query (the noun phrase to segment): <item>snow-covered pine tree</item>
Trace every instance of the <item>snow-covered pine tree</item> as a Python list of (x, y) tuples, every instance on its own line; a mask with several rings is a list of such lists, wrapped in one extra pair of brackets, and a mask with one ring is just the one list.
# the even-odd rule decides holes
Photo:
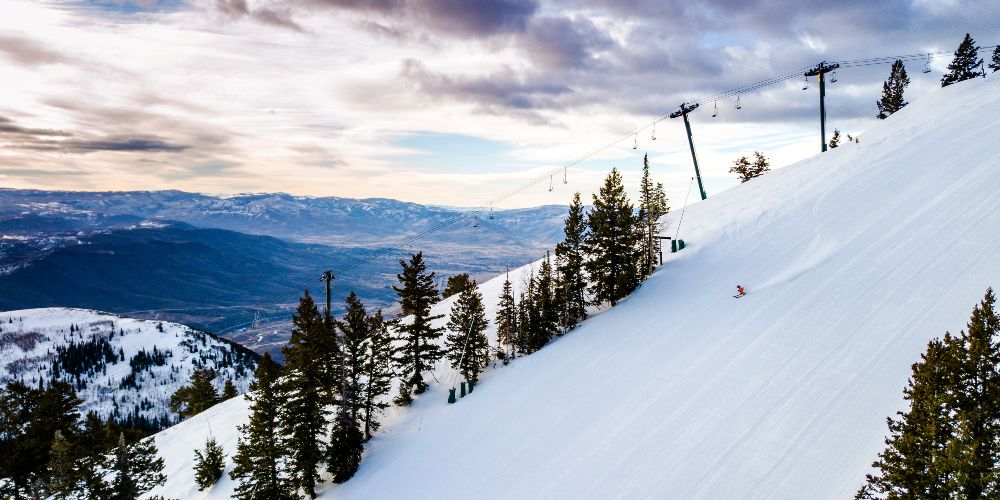
[(227, 378), (225, 382), (221, 398), (221, 400), (227, 400), (237, 396), (238, 395), (238, 391), (233, 382), (232, 378)]
[(1000, 71), (1000, 44), (993, 50), (995, 51), (992, 53), (991, 62), (988, 67), (995, 72)]
[(166, 481), (166, 477), (163, 473), (164, 465), (164, 459), (157, 457), (157, 451), (153, 438), (142, 439), (130, 444), (126, 442), (125, 435), (121, 432), (112, 467), (114, 477), (110, 490), (110, 500), (136, 500), (142, 495), (157, 486), (162, 486)]
[(883, 91), (881, 99), (876, 103), (878, 111), (877, 118), (884, 119), (903, 108), (908, 104), (904, 98), (904, 90), (909, 85), (910, 81), (907, 75), (903, 62), (897, 59), (892, 65), (888, 79), (883, 84)]
[(371, 320), (366, 311), (363, 304), (354, 291), (351, 291), (346, 300), (346, 313), (337, 325), (342, 334), (339, 344), (343, 353), (343, 367), (347, 393), (351, 396), (351, 416), (355, 421), (359, 420), (358, 412), (359, 406), (357, 399), (364, 391), (364, 367), (371, 335)]
[(585, 294), (587, 285), (584, 267), (584, 255), (583, 244), (587, 229), (584, 211), (579, 191), (574, 196), (569, 207), (569, 212), (564, 223), (564, 240), (555, 246), (558, 302), (562, 307), (560, 314), (560, 327), (564, 332), (571, 330), (586, 318), (586, 298)]
[(518, 314), (517, 305), (513, 290), (512, 284), (509, 279), (509, 272), (508, 272), (499, 298), (495, 320), (497, 327), (497, 337), (499, 346), (498, 355), (503, 362), (516, 357), (518, 332)]
[(370, 317), (370, 336), (367, 355), (364, 367), (366, 379), (362, 404), (364, 415), (364, 440), (368, 441), (380, 425), (377, 417), (390, 405), (383, 399), (389, 394), (393, 375), (392, 362), (392, 339), (390, 335), (388, 325), (383, 316), (382, 311), (378, 310), (375, 314)]
[(254, 373), (255, 379), (250, 386), (250, 390), (245, 396), (250, 403), (250, 417), (248, 423), (238, 427), (240, 435), (233, 460), (234, 466), (229, 475), (237, 484), (233, 497), (242, 500), (289, 500), (297, 497), (287, 465), (286, 450), (279, 427), (279, 412), (280, 404), (277, 385), (282, 368), (272, 360), (269, 353), (264, 353)]
[(225, 468), (225, 454), (222, 448), (213, 437), (209, 437), (206, 441), (204, 450), (195, 450), (194, 468), (195, 472), (195, 482), (198, 486), (199, 491), (209, 488), (215, 484), (222, 475)]
[(593, 196), (593, 208), (588, 214), (589, 231), (586, 236), (583, 248), (590, 259), (584, 264), (591, 282), (590, 290), (597, 302), (610, 302), (612, 306), (635, 290), (640, 281), (638, 267), (641, 260), (641, 250), (635, 228), (637, 224), (632, 204), (627, 198), (620, 173), (614, 167), (598, 193)]
[(835, 129), (833, 134), (828, 142), (828, 145), (830, 149), (838, 147), (841, 141), (841, 135), (839, 129)]
[(643, 174), (640, 186), (640, 194), (638, 218), (638, 230), (640, 234), (643, 260), (640, 271), (643, 278), (650, 275), (656, 262), (656, 252), (659, 230), (659, 220), (669, 212), (668, 202), (662, 182), (654, 184), (650, 175), (648, 153), (643, 159)]
[(400, 300), (401, 316), (413, 316), (411, 321), (397, 323), (397, 329), (401, 336), (401, 344), (395, 352), (395, 359), (401, 379), (400, 396), (397, 400), (397, 404), (404, 404), (407, 397), (402, 393), (410, 391), (416, 394), (422, 394), (427, 388), (427, 384), (423, 381), (422, 372), (430, 368), (442, 357), (443, 353), (436, 342), (444, 330), (444, 327), (432, 327), (431, 322), (444, 316), (430, 314), (431, 306), (439, 299), (434, 283), (435, 272), (427, 272), (422, 252), (413, 255), (408, 263), (404, 260), (399, 261), (403, 269), (397, 276), (400, 286), (393, 286)]
[(969, 33), (967, 33), (954, 55), (954, 59), (948, 66), (948, 72), (944, 74), (941, 80), (941, 86), (945, 87), (955, 83), (981, 76), (980, 69), (983, 61), (978, 55), (978, 47)]
[(311, 498), (316, 498), (315, 487), (319, 479), (319, 466), (323, 458), (323, 443), (327, 422), (329, 395), (337, 390), (331, 387), (329, 374), (332, 367), (339, 367), (339, 359), (331, 350), (334, 334), (332, 322), (321, 314), (309, 293), (305, 291), (292, 319), (293, 329), (287, 346), (282, 349), (285, 359), (285, 364), (280, 390), (283, 401), (279, 415), (280, 426), (287, 439), (285, 444), (291, 459), (290, 467), (296, 486)]
[(218, 393), (213, 385), (214, 380), (218, 374), (214, 369), (204, 368), (199, 368), (192, 371), (190, 384), (179, 388), (175, 393), (171, 395), (170, 404), (171, 411), (175, 412), (186, 418), (193, 416), (217, 404), (220, 400)]
[(489, 362), (489, 344), (485, 332), (488, 324), (481, 294), (473, 281), (471, 286), (459, 292), (459, 296), (452, 306), (447, 327), (450, 332), (446, 337), (445, 348), (452, 367), (461, 373), (464, 378), (475, 384), (478, 380), (478, 375)]

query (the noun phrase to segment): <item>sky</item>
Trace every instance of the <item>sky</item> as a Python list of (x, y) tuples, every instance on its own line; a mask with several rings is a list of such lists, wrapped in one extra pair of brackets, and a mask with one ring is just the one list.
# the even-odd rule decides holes
[[(815, 81), (803, 92), (803, 76), (740, 95), (739, 111), (734, 98), (705, 101), (706, 97), (826, 61), (940, 52), (926, 63), (908, 62), (911, 102), (935, 87), (963, 36), (969, 31), (981, 46), (1000, 44), (1000, 3), (993, 0), (832, 1), (672, 0), (98, 0), (88, 1), (0, 0), (0, 187), (72, 190), (180, 190), (220, 194), (278, 191), (310, 196), (385, 197), (430, 204), (477, 207), (620, 137), (625, 139), (566, 170), (566, 182), (558, 175), (503, 200), (501, 208), (567, 203), (575, 190), (589, 197), (612, 167), (619, 168), (634, 195), (646, 153), (655, 179), (664, 183), (674, 208), (688, 197), (693, 169), (682, 122), (661, 117), (684, 102), (703, 101), (690, 117), (705, 186), (710, 195), (739, 183), (727, 169), (737, 157), (761, 150), (777, 168), (819, 153), (818, 93)], [(875, 123), (875, 105), (888, 64), (841, 69), (827, 91), (828, 129), (860, 134)]]

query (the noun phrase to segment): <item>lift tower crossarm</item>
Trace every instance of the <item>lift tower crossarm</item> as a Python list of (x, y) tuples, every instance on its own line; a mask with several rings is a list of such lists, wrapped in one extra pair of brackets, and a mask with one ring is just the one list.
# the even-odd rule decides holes
[(698, 108), (699, 104), (695, 103), (690, 105), (686, 103), (682, 103), (679, 110), (669, 114), (670, 118), (674, 118), (683, 117), (688, 139), (693, 162), (702, 201), (708, 198), (701, 178), (693, 141), (691, 129), (687, 114)]
[(814, 68), (809, 70), (804, 73), (805, 77), (818, 76), (820, 99), (821, 142), (821, 148), (822, 152), (826, 152), (828, 148), (825, 136), (825, 124), (826, 120), (825, 101), (825, 81), (824, 74), (833, 71), (841, 66), (836, 63), (827, 65), (824, 60)]

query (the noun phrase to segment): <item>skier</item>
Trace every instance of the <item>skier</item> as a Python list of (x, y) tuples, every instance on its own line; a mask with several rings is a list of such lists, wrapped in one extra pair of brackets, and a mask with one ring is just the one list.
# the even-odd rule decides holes
[(745, 288), (741, 285), (737, 285), (737, 295), (733, 297), (737, 298), (745, 296), (746, 294)]

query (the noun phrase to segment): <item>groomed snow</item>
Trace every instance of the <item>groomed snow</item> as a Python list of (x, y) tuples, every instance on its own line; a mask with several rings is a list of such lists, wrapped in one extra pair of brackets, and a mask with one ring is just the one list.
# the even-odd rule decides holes
[[(681, 232), (689, 247), (674, 255), (633, 296), (535, 354), (489, 372), (473, 394), (453, 405), (445, 404), (451, 372), (439, 369), (431, 390), (406, 411), (393, 411), (390, 425), (368, 445), (359, 473), (345, 485), (323, 487), (324, 498), (850, 498), (882, 446), (886, 417), (904, 407), (901, 394), (911, 367), (930, 338), (961, 329), (988, 285), (1000, 286), (1000, 94), (996, 77), (963, 83), (929, 93), (862, 136), (860, 145), (847, 144), (690, 206)], [(191, 457), (208, 432), (206, 421), (231, 455), (235, 439), (234, 425), (246, 419), (246, 403), (234, 399), (157, 436), (157, 444), (167, 457), (169, 480), (161, 494), (185, 498), (227, 498), (233, 485), (227, 478), (207, 492), (197, 493), (191, 483)], [(503, 277), (482, 286), (491, 317)], [(749, 296), (733, 300), (736, 283), (747, 285)]]

